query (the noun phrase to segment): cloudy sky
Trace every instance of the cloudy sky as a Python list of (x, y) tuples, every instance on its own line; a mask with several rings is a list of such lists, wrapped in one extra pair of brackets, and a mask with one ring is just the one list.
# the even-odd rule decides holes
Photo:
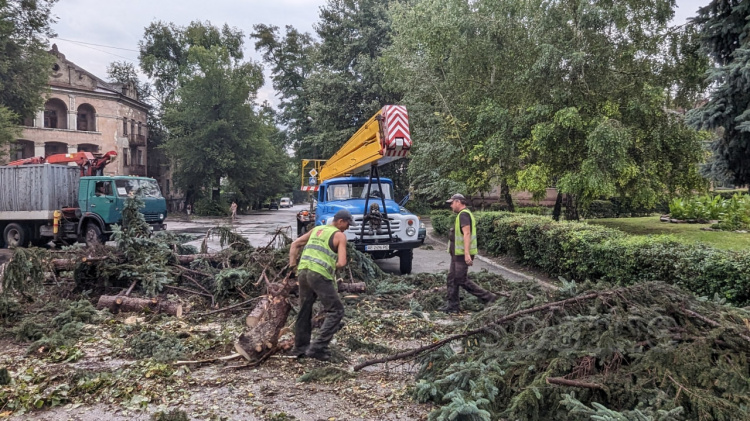
[[(219, 27), (225, 23), (242, 30), (246, 35), (252, 32), (252, 25), (260, 23), (274, 25), (282, 28), (286, 25), (291, 25), (304, 32), (313, 32), (313, 25), (318, 19), (319, 8), (325, 4), (326, 0), (161, 0), (130, 0), (126, 1), (98, 0), (59, 0), (53, 10), (58, 22), (52, 26), (59, 37), (49, 42), (57, 44), (60, 51), (70, 60), (103, 79), (107, 79), (106, 68), (113, 61), (129, 60), (138, 66), (138, 42), (142, 38), (144, 28), (154, 21), (161, 20), (183, 26), (195, 20), (208, 21)], [(709, 3), (709, 0), (677, 0), (675, 23), (684, 23), (687, 18), (694, 16), (697, 9)], [(273, 104), (277, 103), (269, 80), (259, 94), (259, 100), (268, 100)], [(246, 40), (246, 56), (260, 62), (260, 56), (254, 51), (253, 42)]]

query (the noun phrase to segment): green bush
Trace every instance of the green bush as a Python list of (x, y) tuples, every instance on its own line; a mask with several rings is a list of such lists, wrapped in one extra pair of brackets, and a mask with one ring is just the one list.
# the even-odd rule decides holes
[[(700, 296), (718, 296), (735, 305), (750, 305), (750, 251), (723, 251), (702, 244), (694, 245), (681, 243), (671, 236), (630, 236), (616, 229), (576, 222), (555, 222), (551, 218), (502, 212), (476, 212), (479, 247), (494, 255), (507, 254), (515, 257), (520, 263), (543, 270), (551, 276), (559, 276), (578, 281), (603, 281), (615, 284), (626, 285), (647, 281), (660, 281), (680, 286)], [(453, 220), (449, 214), (440, 214), (437, 219), (445, 231)], [(436, 219), (433, 215), (433, 227)]]
[(199, 216), (230, 216), (229, 208), (229, 204), (223, 201), (214, 201), (208, 198), (201, 198), (195, 202), (194, 209), (194, 213)]
[(553, 209), (548, 207), (542, 206), (527, 206), (525, 207), (518, 207), (514, 210), (518, 213), (536, 215), (544, 216), (547, 215), (551, 215)]
[(713, 196), (707, 195), (685, 198), (675, 198), (669, 204), (670, 214), (672, 218), (683, 220), (694, 220), (698, 221), (719, 220), (719, 223), (715, 224), (714, 228), (725, 230), (744, 230), (750, 228), (750, 195), (735, 194), (727, 199), (720, 195)]
[(451, 227), (454, 223), (455, 215), (452, 211), (448, 210), (435, 210), (430, 213), (431, 217), (430, 219), (433, 228), (437, 234), (442, 235), (447, 235)]
[(590, 205), (586, 211), (585, 216), (588, 218), (614, 218), (619, 216), (616, 211), (615, 206), (613, 202), (609, 200), (594, 200)]

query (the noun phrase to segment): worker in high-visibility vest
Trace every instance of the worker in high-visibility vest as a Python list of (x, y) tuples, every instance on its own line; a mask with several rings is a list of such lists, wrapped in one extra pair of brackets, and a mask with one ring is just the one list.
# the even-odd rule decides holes
[[(300, 308), (295, 327), (295, 345), (291, 354), (299, 358), (305, 356), (325, 361), (330, 359), (329, 344), (336, 332), (343, 326), (341, 322), (344, 314), (344, 307), (338, 295), (335, 277), (335, 269), (344, 267), (347, 262), (346, 248), (347, 240), (344, 232), (353, 220), (351, 213), (346, 210), (340, 210), (333, 216), (333, 224), (318, 226), (297, 239), (290, 245), (289, 262), (292, 267), (297, 261), (297, 257), (302, 248), (297, 274), (299, 289)], [(320, 298), (325, 316), (325, 320), (316, 338), (311, 345), (312, 311), (316, 298)]]
[(447, 313), (460, 313), (459, 288), (463, 288), (468, 292), (476, 296), (484, 303), (494, 302), (497, 298), (494, 294), (484, 289), (468, 279), (468, 268), (473, 265), (473, 260), (478, 251), (477, 246), (477, 235), (475, 218), (467, 206), (468, 200), (461, 194), (455, 194), (447, 201), (454, 213), (457, 213), (454, 226), (451, 230), (449, 236), (449, 251), (451, 258), (447, 280), (447, 303), (440, 310)]

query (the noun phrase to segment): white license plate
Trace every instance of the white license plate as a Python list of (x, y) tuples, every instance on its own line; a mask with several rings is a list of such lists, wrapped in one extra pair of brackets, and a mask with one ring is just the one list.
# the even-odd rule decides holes
[(389, 250), (389, 248), (390, 246), (386, 244), (387, 245), (369, 245), (365, 246), (365, 250), (368, 251), (376, 251)]

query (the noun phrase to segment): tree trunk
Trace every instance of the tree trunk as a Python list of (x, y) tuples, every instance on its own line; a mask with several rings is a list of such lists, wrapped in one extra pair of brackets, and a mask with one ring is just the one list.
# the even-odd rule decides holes
[(291, 306), (288, 299), (292, 286), (297, 284), (286, 280), (280, 284), (270, 284), (269, 289), (269, 294), (262, 298), (246, 319), (247, 329), (243, 332), (235, 343), (235, 348), (243, 357), (252, 362), (262, 361), (277, 350), (278, 340), (280, 333), (286, 322)]
[(563, 194), (558, 191), (553, 211), (553, 218), (555, 221), (559, 221), (561, 216), (562, 208)]
[(565, 211), (566, 220), (573, 221), (579, 221), (579, 216), (577, 206), (574, 195), (570, 194), (566, 194), (566, 213)]
[(338, 282), (338, 292), (353, 293), (365, 293), (367, 289), (365, 282)]
[(122, 296), (112, 296), (102, 295), (97, 304), (97, 309), (101, 309), (106, 308), (115, 314), (121, 311), (128, 312), (139, 312), (148, 311), (158, 313), (166, 313), (178, 317), (182, 317), (183, 311), (182, 304), (154, 298), (150, 299), (138, 298)]
[(508, 211), (511, 212), (515, 212), (515, 209), (512, 196), (511, 197), (510, 189), (506, 182), (505, 181), (501, 181), (501, 195), (504, 199), (506, 203), (508, 206)]

